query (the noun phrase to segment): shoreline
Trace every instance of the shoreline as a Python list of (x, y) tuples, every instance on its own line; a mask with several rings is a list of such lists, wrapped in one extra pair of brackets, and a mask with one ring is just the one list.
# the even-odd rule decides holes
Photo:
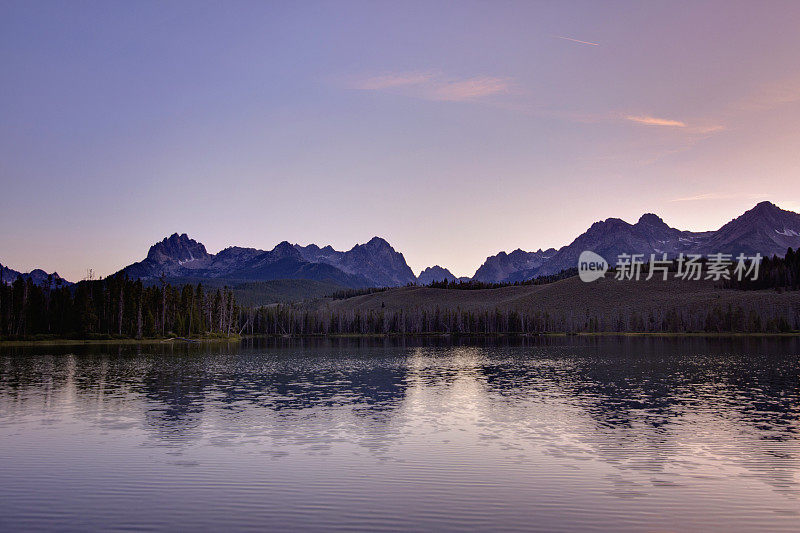
[(499, 333), (487, 334), (483, 333), (461, 334), (442, 333), (404, 334), (395, 333), (385, 334), (341, 334), (319, 335), (259, 335), (224, 338), (201, 338), (197, 339), (177, 338), (125, 339), (48, 339), (26, 340), (0, 340), (0, 347), (50, 346), (111, 345), (204, 344), (223, 344), (238, 343), (250, 339), (283, 339), (368, 338), (372, 339), (387, 338), (451, 338), (455, 339), (472, 338), (536, 338), (559, 337), (641, 337), (664, 338), (745, 338), (778, 337), (785, 338), (800, 337), (800, 332), (722, 332), (718, 333), (702, 332), (581, 332), (577, 333), (559, 332), (536, 334)]
[(242, 337), (233, 337), (229, 338), (207, 338), (193, 339), (173, 338), (133, 339), (52, 339), (30, 340), (0, 340), (0, 348), (4, 347), (27, 346), (68, 346), (72, 345), (76, 346), (81, 345), (118, 345), (122, 344), (133, 345), (176, 344), (215, 344), (241, 342)]

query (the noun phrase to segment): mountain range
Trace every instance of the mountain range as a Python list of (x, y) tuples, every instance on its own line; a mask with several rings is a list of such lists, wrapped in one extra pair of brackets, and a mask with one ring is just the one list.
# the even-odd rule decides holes
[(671, 227), (655, 214), (644, 214), (634, 225), (614, 217), (597, 222), (568, 245), (561, 248), (534, 252), (515, 251), (510, 254), (500, 253), (488, 258), (476, 273), (473, 279), (485, 282), (514, 282), (557, 273), (564, 269), (577, 266), (579, 254), (585, 250), (594, 251), (613, 264), (619, 254), (666, 254), (672, 258), (680, 253), (706, 255), (715, 253), (776, 255), (783, 256), (789, 247), (797, 248), (800, 244), (800, 214), (781, 209), (769, 202), (762, 202), (715, 231), (695, 232), (679, 230)]
[[(376, 237), (347, 251), (337, 251), (329, 245), (321, 247), (314, 244), (303, 246), (283, 241), (271, 250), (237, 247), (228, 247), (216, 254), (209, 253), (203, 244), (183, 234), (176, 233), (152, 246), (145, 258), (122, 269), (129, 277), (156, 282), (163, 274), (167, 279), (191, 282), (207, 280), (217, 284), (296, 279), (311, 280), (345, 288), (402, 286), (412, 284), (426, 285), (434, 281), (465, 279), (456, 277), (448, 270), (438, 265), (427, 268), (416, 277), (403, 256), (384, 239)], [(591, 250), (614, 263), (618, 254), (668, 254), (671, 258), (680, 253), (708, 255), (714, 253), (783, 255), (789, 247), (800, 248), (800, 214), (781, 209), (769, 202), (763, 202), (714, 231), (694, 232), (672, 228), (655, 214), (645, 213), (634, 225), (615, 217), (597, 222), (565, 247), (528, 252), (518, 249), (510, 253), (502, 252), (487, 258), (471, 279), (482, 282), (501, 283), (521, 281), (575, 267), (582, 251)], [(40, 269), (25, 273), (37, 283), (43, 283), (49, 275)], [(3, 278), (7, 284), (21, 273), (5, 268)]]
[(49, 278), (54, 285), (71, 285), (71, 283), (60, 277), (57, 272), (48, 273), (41, 269), (36, 269), (25, 273), (14, 270), (0, 264), (0, 279), (3, 283), (10, 284), (20, 276), (24, 279), (31, 279), (36, 285), (45, 285)]
[(359, 244), (345, 252), (335, 250), (330, 246), (321, 247), (314, 245), (302, 246), (284, 241), (268, 251), (253, 248), (229, 247), (216, 254), (209, 254), (202, 244), (184, 234), (180, 235), (176, 233), (151, 247), (146, 258), (123, 269), (131, 278), (156, 279), (163, 275), (169, 279), (177, 278), (197, 280), (212, 278), (240, 281), (264, 281), (282, 279), (303, 279), (330, 282), (348, 288), (398, 286), (416, 283), (416, 277), (406, 262), (402, 254), (396, 251), (383, 239), (375, 237), (365, 244)]

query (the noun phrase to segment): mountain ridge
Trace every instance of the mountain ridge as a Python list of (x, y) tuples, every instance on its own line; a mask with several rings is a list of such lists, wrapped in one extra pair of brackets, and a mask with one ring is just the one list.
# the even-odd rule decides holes
[[(229, 245), (215, 254), (209, 253), (203, 244), (184, 233), (176, 232), (152, 245), (144, 258), (119, 270), (130, 277), (154, 281), (163, 275), (167, 278), (240, 282), (303, 279), (329, 283), (348, 288), (383, 287), (428, 284), (433, 281), (464, 279), (455, 277), (447, 268), (437, 265), (427, 268), (415, 276), (402, 253), (394, 249), (388, 241), (377, 236), (346, 251), (339, 251), (328, 245), (309, 244), (304, 246), (282, 241), (269, 250)], [(672, 258), (681, 253), (709, 254), (713, 253), (783, 255), (789, 247), (800, 248), (800, 214), (780, 208), (765, 200), (714, 230), (697, 232), (672, 228), (655, 213), (645, 212), (634, 224), (614, 217), (598, 221), (564, 247), (528, 252), (518, 248), (509, 253), (502, 251), (487, 258), (470, 279), (490, 283), (513, 283), (575, 267), (582, 251), (591, 250), (613, 263), (618, 254), (666, 254)], [(56, 273), (49, 274), (39, 268), (25, 274), (3, 266), (3, 281), (10, 284), (20, 275), (39, 284), (47, 283), (48, 276), (70, 284)]]
[(228, 279), (234, 281), (262, 281), (290, 279), (303, 279), (327, 282), (350, 288), (389, 286), (400, 286), (414, 282), (416, 278), (401, 253), (395, 251), (387, 241), (379, 237), (374, 237), (365, 244), (358, 244), (346, 252), (335, 251), (330, 245), (321, 248), (313, 244), (305, 247), (282, 241), (271, 250), (231, 246), (211, 255), (201, 243), (183, 234), (174, 233), (151, 247), (145, 259), (123, 268), (121, 272), (138, 279), (173, 278), (210, 279)]
[(10, 268), (4, 265), (0, 265), (0, 279), (4, 284), (11, 285), (19, 277), (32, 280), (35, 285), (45, 285), (49, 279), (56, 285), (68, 286), (73, 284), (63, 278), (56, 272), (49, 273), (39, 268), (34, 269), (29, 272), (21, 272)]
[(402, 253), (396, 251), (385, 239), (375, 236), (364, 244), (357, 244), (347, 252), (336, 251), (329, 245), (321, 248), (313, 243), (303, 247), (295, 243), (294, 247), (307, 261), (325, 263), (340, 269), (349, 274), (364, 277), (376, 286), (401, 286), (416, 282), (416, 277), (411, 269), (407, 264)]
[[(530, 268), (516, 267), (512, 261), (505, 261), (506, 269), (492, 269), (493, 265), (502, 261), (504, 252), (488, 258), (475, 273), (474, 280), (497, 283), (523, 281), (538, 276), (556, 274), (562, 270), (576, 266), (581, 252), (587, 249), (597, 253), (613, 264), (620, 253), (649, 255), (666, 253), (668, 257), (675, 257), (679, 254), (743, 253), (749, 255), (760, 253), (764, 256), (783, 255), (789, 247), (800, 248), (800, 214), (780, 208), (771, 202), (764, 201), (715, 230), (699, 232), (686, 231), (670, 227), (659, 217), (652, 213), (644, 213), (634, 225), (618, 218), (610, 218), (593, 223), (586, 231), (548, 257), (544, 258), (540, 265)], [(515, 253), (519, 257), (540, 253), (515, 250), (508, 257)]]
[(455, 282), (459, 279), (447, 269), (438, 265), (433, 265), (435, 266), (425, 268), (419, 275), (417, 278), (417, 285), (428, 285), (433, 282), (440, 282), (444, 281), (451, 282)]

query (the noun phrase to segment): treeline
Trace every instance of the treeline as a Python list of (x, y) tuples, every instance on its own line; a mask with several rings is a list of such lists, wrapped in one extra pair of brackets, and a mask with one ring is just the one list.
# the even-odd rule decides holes
[[(472, 290), (493, 289), (505, 287), (516, 286), (543, 285), (579, 275), (577, 268), (570, 268), (551, 275), (541, 276), (527, 280), (522, 281), (493, 283), (494, 282), (484, 282), (473, 280), (449, 280), (433, 281), (421, 287), (455, 290)], [(331, 294), (331, 299), (344, 299), (387, 291), (390, 287), (350, 289), (341, 290)], [(413, 283), (406, 286), (413, 287)]]
[(246, 333), (263, 335), (414, 334), (527, 334), (617, 332), (681, 333), (690, 332), (721, 333), (776, 333), (800, 330), (800, 308), (788, 306), (754, 304), (748, 307), (737, 306), (689, 309), (669, 309), (655, 308), (645, 312), (634, 311), (600, 316), (582, 312), (554, 313), (538, 310), (529, 312), (509, 311), (497, 309), (480, 311), (442, 308), (406, 310), (365, 310), (335, 311), (327, 309), (314, 310), (292, 305), (281, 305), (265, 308), (243, 310), (239, 320)]
[[(682, 332), (741, 333), (787, 332), (800, 330), (800, 308), (795, 304), (770, 302), (759, 299), (737, 306), (654, 308), (645, 312), (628, 309), (595, 315), (578, 309), (565, 312), (545, 309), (517, 310), (498, 309), (470, 310), (447, 308), (378, 309), (337, 311), (326, 307), (315, 308), (296, 304), (277, 305), (257, 308), (240, 308), (231, 290), (224, 288), (208, 290), (201, 284), (170, 285), (163, 279), (150, 287), (123, 274), (99, 280), (81, 282), (69, 287), (51, 277), (40, 285), (20, 276), (11, 284), (0, 283), (0, 339), (10, 339), (43, 336), (85, 338), (133, 338), (249, 334), (257, 335), (414, 334), (520, 334), (618, 332)], [(800, 252), (789, 249), (786, 256), (762, 259), (758, 279), (729, 280), (722, 283), (726, 288), (749, 290), (763, 289), (800, 290)], [(575, 275), (577, 269), (569, 269), (554, 275), (517, 283), (433, 282), (428, 287), (458, 290), (471, 290), (550, 283)], [(338, 292), (333, 298), (345, 298), (384, 291), (381, 287)]]
[(367, 288), (349, 289), (345, 289), (332, 293), (330, 297), (333, 299), (345, 299), (354, 297), (359, 296), (372, 294), (386, 291), (390, 289), (389, 287), (365, 287)]
[(174, 287), (163, 281), (159, 284), (145, 287), (140, 280), (131, 280), (125, 275), (117, 275), (98, 280), (81, 282), (69, 288), (51, 279), (38, 286), (30, 280), (19, 277), (10, 285), (0, 284), (0, 338), (10, 339), (43, 336), (86, 338), (135, 338), (177, 336), (199, 336), (213, 334), (231, 335), (238, 332), (238, 319), (240, 312), (232, 292), (226, 288), (207, 292), (201, 284)]
[(536, 277), (528, 280), (512, 282), (491, 283), (472, 280), (462, 281), (450, 281), (444, 280), (431, 282), (427, 287), (444, 289), (459, 290), (470, 290), (493, 289), (512, 286), (520, 286), (541, 285), (553, 283), (567, 278), (577, 276), (578, 272), (577, 268), (565, 269), (556, 274)]
[(761, 261), (758, 278), (754, 280), (747, 276), (743, 280), (733, 279), (726, 281), (725, 287), (743, 290), (781, 289), (790, 290), (800, 290), (800, 248), (796, 251), (790, 247), (783, 258), (775, 256), (771, 258), (765, 258)]

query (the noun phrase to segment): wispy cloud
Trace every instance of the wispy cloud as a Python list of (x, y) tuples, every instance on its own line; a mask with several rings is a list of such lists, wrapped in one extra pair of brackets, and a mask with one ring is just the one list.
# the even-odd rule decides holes
[(486, 77), (482, 77), (448, 82), (443, 82), (434, 86), (431, 94), (437, 99), (448, 101), (464, 101), (508, 92), (510, 88), (508, 80), (502, 78)]
[(687, 202), (711, 200), (745, 199), (755, 200), (769, 197), (768, 195), (761, 193), (704, 193), (704, 194), (675, 198), (670, 201), (675, 202)]
[(726, 127), (722, 125), (713, 125), (709, 126), (699, 126), (694, 128), (694, 131), (700, 134), (708, 134), (717, 133), (726, 130)]
[(686, 123), (681, 121), (644, 115), (643, 116), (629, 115), (625, 115), (624, 119), (637, 123), (651, 126), (655, 126), (678, 127), (683, 128), (688, 127)]
[(349, 80), (348, 86), (353, 89), (367, 91), (389, 91), (429, 100), (457, 102), (473, 101), (490, 96), (511, 92), (512, 87), (511, 81), (507, 78), (484, 76), (464, 78), (455, 78), (436, 73), (424, 72), (400, 72), (358, 77)]
[(686, 135), (694, 138), (698, 140), (711, 135), (726, 130), (725, 126), (706, 122), (705, 124), (691, 123), (680, 120), (658, 117), (647, 115), (629, 115), (623, 115), (624, 120), (647, 126), (655, 126), (680, 131), (682, 135)]
[(599, 46), (599, 43), (590, 42), (563, 36), (554, 35), (553, 37), (560, 39), (569, 41), (582, 44), (594, 46)]
[(406, 86), (410, 86), (423, 84), (427, 82), (432, 78), (432, 74), (423, 72), (407, 72), (403, 73), (393, 73), (382, 75), (361, 78), (352, 80), (353, 84), (353, 88), (361, 90), (380, 90)]

